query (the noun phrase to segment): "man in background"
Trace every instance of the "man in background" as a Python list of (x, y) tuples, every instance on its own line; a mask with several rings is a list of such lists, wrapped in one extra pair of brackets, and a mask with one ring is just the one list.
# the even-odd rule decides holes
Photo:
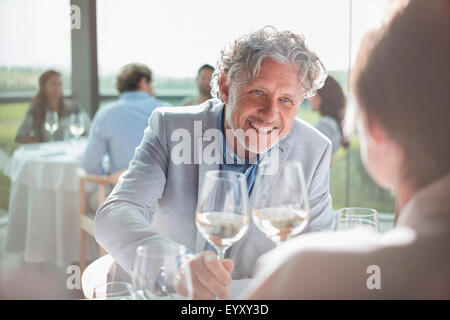
[(88, 139), (88, 143), (82, 161), (82, 166), (88, 173), (98, 175), (108, 174), (104, 168), (103, 163), (103, 158), (106, 154), (109, 158), (110, 173), (113, 173), (127, 168), (134, 155), (135, 149), (141, 142), (145, 128), (148, 126), (148, 119), (156, 107), (163, 106), (167, 106), (168, 104), (155, 98), (152, 83), (152, 72), (146, 65), (132, 63), (123, 67), (117, 77), (116, 83), (116, 87), (120, 95), (119, 99), (98, 110), (94, 117), (91, 130)]
[(211, 88), (210, 84), (214, 70), (214, 67), (208, 64), (205, 64), (199, 68), (198, 73), (196, 80), (197, 82), (199, 95), (194, 97), (189, 97), (183, 100), (181, 104), (186, 106), (191, 105), (197, 105), (202, 103), (207, 100), (212, 98), (211, 93)]
[[(169, 106), (166, 102), (158, 100), (154, 97), (152, 72), (146, 65), (132, 63), (124, 66), (118, 75), (116, 81), (116, 87), (120, 95), (119, 99), (98, 110), (94, 117), (89, 135), (86, 149), (82, 158), (82, 166), (87, 173), (97, 175), (106, 175), (118, 172), (127, 168), (134, 155), (136, 148), (141, 141), (150, 116), (155, 109), (160, 106)], [(85, 187), (88, 195), (87, 207), (94, 212), (98, 207), (98, 195), (94, 186), (90, 185)]]

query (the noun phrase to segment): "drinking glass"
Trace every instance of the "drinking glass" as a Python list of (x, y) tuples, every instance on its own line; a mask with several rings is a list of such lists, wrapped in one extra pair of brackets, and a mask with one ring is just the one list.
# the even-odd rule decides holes
[(137, 247), (135, 260), (132, 275), (132, 286), (137, 300), (178, 300), (193, 299), (193, 289), (190, 269), (188, 263), (183, 263), (187, 259), (185, 247), (180, 245), (168, 243), (155, 244), (142, 246)]
[(214, 170), (206, 173), (198, 201), (196, 212), (196, 227), (203, 236), (217, 251), (219, 259), (223, 260), (226, 250), (234, 243), (241, 239), (248, 230), (250, 222), (250, 210), (246, 179), (244, 174), (231, 171)]
[(54, 139), (54, 133), (58, 130), (59, 126), (59, 120), (58, 113), (54, 111), (48, 111), (46, 112), (45, 125), (45, 129), (50, 133), (52, 142)]
[(85, 129), (84, 119), (82, 114), (80, 113), (74, 113), (70, 115), (70, 121), (69, 128), (72, 135), (77, 139), (84, 133)]
[(99, 285), (94, 288), (94, 299), (115, 300), (133, 300), (133, 295), (132, 286), (127, 282), (107, 282), (107, 283)]
[(376, 210), (368, 208), (362, 208), (355, 207), (351, 208), (344, 208), (336, 211), (335, 216), (335, 230), (341, 230), (350, 229), (363, 226), (368, 227), (376, 231), (379, 231), (379, 226), (377, 214)]
[(256, 226), (268, 237), (278, 245), (286, 241), (291, 237), (298, 234), (304, 230), (309, 220), (309, 207), (306, 186), (301, 162), (288, 162), (273, 175), (270, 176), (265, 173), (265, 168), (261, 167), (257, 175), (254, 186), (254, 197), (252, 215), (253, 220)]

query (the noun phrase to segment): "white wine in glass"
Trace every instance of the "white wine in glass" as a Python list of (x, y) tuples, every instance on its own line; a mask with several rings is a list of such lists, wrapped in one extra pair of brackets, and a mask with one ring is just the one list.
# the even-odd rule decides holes
[(215, 170), (207, 172), (205, 176), (197, 207), (196, 218), (196, 224), (199, 231), (203, 236), (217, 251), (220, 260), (223, 259), (226, 251), (232, 244), (240, 240), (248, 230), (250, 222), (250, 211), (247, 187), (245, 175), (239, 172)]
[(271, 182), (268, 176), (264, 174), (264, 167), (259, 170), (255, 183), (255, 193), (253, 207), (252, 217), (255, 224), (263, 233), (278, 245), (286, 241), (291, 237), (298, 234), (304, 230), (308, 223), (309, 219), (309, 207), (307, 198), (307, 194), (302, 167), (300, 162), (289, 162), (277, 172)]
[(83, 134), (85, 130), (84, 119), (81, 113), (72, 113), (70, 117), (70, 121), (69, 128), (72, 135), (77, 139)]
[(54, 111), (47, 111), (46, 114), (45, 124), (45, 128), (50, 134), (53, 142), (54, 138), (54, 133), (58, 130), (59, 126), (59, 120), (58, 113)]

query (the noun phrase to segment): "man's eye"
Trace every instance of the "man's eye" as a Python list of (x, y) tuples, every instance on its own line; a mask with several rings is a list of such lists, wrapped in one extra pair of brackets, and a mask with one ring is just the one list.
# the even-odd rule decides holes
[(258, 95), (262, 95), (263, 93), (263, 91), (258, 89), (254, 89), (256, 90), (253, 90), (253, 94), (254, 93)]
[(290, 103), (292, 100), (290, 98), (284, 97), (280, 99), (283, 100), (281, 101), (288, 103)]

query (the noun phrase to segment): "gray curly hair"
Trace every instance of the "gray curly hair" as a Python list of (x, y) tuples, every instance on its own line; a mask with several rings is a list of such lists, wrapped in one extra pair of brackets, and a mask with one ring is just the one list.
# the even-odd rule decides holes
[[(272, 26), (266, 26), (261, 29), (244, 36), (237, 40), (227, 49), (221, 50), (221, 56), (217, 62), (217, 66), (211, 81), (211, 95), (222, 100), (219, 90), (219, 81), (222, 74), (226, 74), (227, 84), (231, 84), (231, 82), (247, 83), (253, 80), (257, 75), (259, 71), (261, 63), (264, 58), (270, 58), (281, 63), (293, 63), (299, 66), (299, 82), (304, 89), (306, 94), (306, 98), (314, 96), (317, 90), (322, 87), (326, 78), (327, 74), (324, 66), (316, 54), (309, 49), (306, 43), (303, 35), (293, 33), (289, 31), (278, 31)], [(241, 74), (246, 70), (247, 74)]]

